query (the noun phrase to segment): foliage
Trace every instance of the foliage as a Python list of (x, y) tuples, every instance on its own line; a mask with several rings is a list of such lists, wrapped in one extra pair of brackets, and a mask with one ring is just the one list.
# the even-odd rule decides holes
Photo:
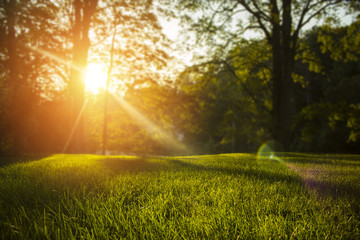
[[(74, 44), (74, 26), (75, 2), (83, 7), (91, 1), (27, 1), (5, 0), (0, 2), (0, 130), (0, 153), (47, 152), (61, 152), (68, 139), (82, 102), (75, 111), (71, 111), (72, 96), (88, 102), (84, 114), (85, 151), (97, 153), (103, 143), (109, 152), (123, 152), (135, 154), (163, 154), (237, 152), (254, 151), (265, 141), (275, 136), (286, 135), (292, 124), (291, 135), (286, 143), (294, 150), (317, 151), (358, 152), (360, 130), (359, 103), (359, 18), (348, 26), (334, 27), (338, 20), (334, 14), (341, 9), (357, 10), (358, 5), (353, 1), (194, 1), (181, 0), (173, 2), (144, 0), (140, 1), (94, 1), (97, 5), (82, 23), (90, 29), (80, 35), (85, 39), (84, 44)], [(101, 138), (102, 133), (104, 92), (96, 96), (86, 93), (82, 99), (83, 89), (70, 83), (71, 72), (78, 81), (83, 73), (70, 67), (71, 59), (75, 65), (85, 66), (87, 62), (100, 63), (107, 69), (111, 88), (129, 104), (144, 117), (144, 121), (137, 120), (121, 106), (115, 98), (111, 97), (109, 109), (109, 144), (104, 144)], [(179, 76), (175, 77), (165, 70), (171, 59), (171, 44), (161, 30), (158, 13), (169, 17), (182, 17), (198, 36), (188, 35), (187, 42), (197, 60), (196, 64), (187, 67)], [(321, 19), (324, 12), (328, 18), (324, 25), (302, 34), (303, 27), (313, 18)], [(264, 34), (255, 39), (246, 41), (244, 33), (255, 29)], [(182, 151), (169, 147), (169, 137), (183, 147)], [(248, 23), (239, 16), (244, 12), (249, 13)], [(113, 58), (113, 67), (109, 69), (111, 54)], [(153, 127), (146, 127), (144, 122), (151, 122)], [(113, 35), (114, 44), (112, 49), (111, 39)]]
[(89, 54), (89, 61), (96, 62), (101, 62), (108, 66), (110, 62), (111, 46), (111, 36), (115, 27), (115, 40), (113, 52), (114, 56), (114, 61), (111, 79), (113, 85), (120, 85), (125, 83), (131, 87), (148, 83), (163, 82), (167, 79), (166, 73), (162, 72), (170, 58), (169, 51), (169, 41), (166, 36), (162, 33), (162, 29), (157, 16), (155, 13), (162, 6), (155, 6), (151, 0), (142, 0), (140, 1), (120, 1), (116, 2), (110, 1), (104, 1), (100, 6), (93, 20), (94, 25), (90, 32), (92, 39), (92, 43)]
[[(321, 19), (324, 14), (335, 17), (337, 10), (345, 5), (342, 1), (278, 1), (274, 0), (264, 1), (197, 1), (177, 0), (175, 5), (181, 10), (179, 14), (186, 22), (190, 23), (191, 29), (196, 34), (197, 38), (196, 44), (208, 51), (201, 51), (209, 56), (204, 56), (205, 60), (200, 58), (200, 62), (205, 62), (213, 56), (217, 58), (226, 58), (231, 51), (239, 44), (241, 44), (241, 37), (250, 31), (259, 31), (268, 44), (272, 55), (269, 81), (272, 89), (272, 101), (271, 122), (268, 129), (274, 139), (280, 142), (289, 150), (291, 139), (291, 117), (293, 113), (292, 102), (293, 76), (298, 81), (300, 80), (294, 72), (295, 62), (295, 57), (298, 52), (298, 43), (301, 32), (307, 24), (316, 18)], [(249, 18), (245, 22), (242, 16), (245, 12)], [(209, 50), (213, 53), (211, 57), (208, 53)]]
[[(87, 62), (88, 49), (90, 46), (89, 61), (102, 61), (106, 65), (108, 55), (107, 51), (110, 26), (115, 22), (118, 38), (115, 53), (116, 70), (112, 72), (112, 79), (115, 85), (120, 83), (122, 92), (125, 81), (131, 87), (149, 82), (164, 81), (168, 78), (151, 68), (160, 71), (166, 64), (168, 57), (166, 50), (166, 38), (162, 33), (151, 1), (99, 1), (98, 10), (94, 10), (98, 1), (93, 1), (93, 5), (88, 5), (89, 1), (78, 1), (72, 2), (60, 0), (47, 2), (37, 1), (24, 1), (8, 0), (1, 2), (0, 8), (1, 12), (0, 19), (1, 33), (1, 65), (2, 71), (0, 84), (1, 90), (1, 148), (0, 152), (15, 153), (44, 151), (43, 152), (61, 151), (72, 126), (71, 121), (75, 120), (78, 115), (78, 110), (71, 111), (62, 107), (72, 108), (71, 102), (78, 98), (77, 107), (82, 107), (82, 93), (80, 76), (85, 75), (78, 70)], [(79, 23), (83, 24), (81, 36), (76, 43), (75, 28), (79, 29)], [(74, 16), (80, 11), (81, 19), (77, 18), (77, 23)], [(10, 29), (16, 29), (17, 33), (12, 35)], [(9, 49), (15, 49), (10, 58)], [(75, 66), (69, 66), (72, 59)], [(76, 80), (69, 81), (70, 75)], [(53, 119), (48, 123), (44, 119)], [(13, 24), (9, 25), (10, 16)], [(95, 58), (95, 53), (101, 53)], [(49, 104), (55, 108), (49, 109)], [(57, 115), (57, 120), (51, 117)], [(88, 33), (91, 39), (87, 39)], [(63, 109), (62, 113), (57, 111)], [(82, 37), (82, 43), (79, 42)]]
[(322, 53), (329, 52), (331, 58), (338, 62), (343, 61), (347, 62), (350, 61), (357, 61), (359, 60), (358, 56), (360, 55), (360, 15), (357, 20), (352, 23), (348, 26), (340, 28), (335, 29), (329, 26), (330, 25), (325, 25), (322, 27), (318, 36), (318, 40), (321, 44), (321, 49)]
[[(58, 8), (54, 2), (47, 2), (42, 4), (34, 1), (18, 1), (11, 0), (7, 1), (2, 1), (0, 6), (1, 12), (0, 18), (1, 34), (1, 57), (0, 61), (3, 69), (0, 79), (1, 83), (1, 115), (1, 129), (2, 135), (0, 152), (9, 151), (14, 153), (29, 150), (30, 138), (36, 130), (33, 126), (36, 121), (35, 110), (37, 105), (46, 97), (57, 95), (54, 90), (58, 91), (61, 85), (54, 86), (55, 77), (59, 77), (63, 72), (58, 68), (59, 64), (48, 60), (46, 56), (33, 50), (41, 48), (45, 51), (49, 49), (59, 49), (64, 39), (63, 33), (63, 29), (56, 24), (55, 20), (57, 16)], [(64, 52), (54, 50), (54, 54), (64, 55)]]
[(189, 121), (192, 125), (194, 134), (197, 135), (198, 142), (203, 144), (204, 151), (213, 152), (256, 151), (256, 148), (270, 135), (267, 131), (271, 108), (271, 88), (269, 84), (269, 52), (265, 41), (243, 41), (241, 46), (234, 48), (225, 62), (216, 58), (212, 61), (206, 64), (201, 64), (190, 67), (182, 73), (178, 79), (177, 84), (180, 89), (193, 98), (192, 104), (196, 110), (188, 113), (195, 117), (190, 117)]
[[(353, 57), (357, 57), (360, 55), (354, 51), (352, 59), (348, 59), (345, 55), (346, 47), (345, 41), (349, 40), (347, 33), (354, 27), (352, 25), (345, 27), (335, 28), (330, 32), (337, 33), (327, 37), (327, 42), (324, 42), (324, 28), (330, 33), (329, 27), (317, 28), (308, 33), (301, 43), (305, 46), (303, 55), (307, 56), (309, 51), (317, 60), (303, 57), (303, 61), (309, 66), (310, 73), (302, 72), (307, 85), (303, 91), (306, 95), (307, 101), (297, 116), (296, 123), (301, 130), (301, 139), (308, 144), (305, 144), (305, 151), (329, 151), (326, 149), (332, 149), (332, 151), (357, 151), (359, 130), (359, 124), (358, 105), (360, 101), (358, 94), (360, 87), (358, 79), (360, 66), (358, 61), (352, 61)], [(338, 45), (330, 44), (333, 49), (329, 49), (329, 41), (333, 43), (338, 42)], [(338, 54), (343, 55), (340, 58)]]
[[(108, 111), (109, 131), (107, 150), (112, 153), (143, 154), (168, 154), (185, 153), (187, 149), (176, 149), (163, 139), (162, 134), (167, 135), (176, 141), (181, 145), (182, 140), (178, 139), (185, 135), (185, 130), (184, 125), (188, 124), (188, 120), (183, 111), (183, 104), (189, 101), (185, 95), (180, 93), (174, 88), (162, 85), (152, 84), (145, 87), (129, 90), (126, 95), (121, 100), (113, 94), (110, 95)], [(89, 96), (89, 101), (84, 114), (86, 143), (87, 151), (92, 153), (99, 152), (102, 141), (102, 126), (103, 118), (102, 114), (103, 110), (103, 93), (96, 96)], [(141, 118), (139, 118), (122, 105), (121, 101), (125, 101)], [(149, 127), (148, 122), (152, 123)]]

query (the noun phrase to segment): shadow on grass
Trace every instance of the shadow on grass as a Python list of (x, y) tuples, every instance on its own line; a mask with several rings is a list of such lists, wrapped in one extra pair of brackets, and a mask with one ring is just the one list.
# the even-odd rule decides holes
[[(356, 202), (359, 206), (360, 202), (360, 188), (356, 184), (346, 183), (341, 183), (311, 179), (304, 179), (304, 182), (307, 187), (311, 190), (315, 191), (316, 193), (320, 198), (328, 196), (332, 197), (334, 199), (341, 199), (345, 198), (351, 201), (352, 201)], [(359, 207), (358, 205), (358, 210), (360, 210), (360, 205)]]
[(17, 155), (19, 156), (13, 155), (4, 155), (0, 156), (0, 167), (2, 167), (13, 164), (18, 163), (28, 162), (42, 159), (50, 156), (54, 154), (25, 154), (23, 155)]
[(110, 158), (99, 159), (98, 164), (111, 172), (115, 174), (119, 174), (125, 172), (129, 172), (133, 173), (138, 172), (148, 172), (160, 170), (165, 168), (164, 160), (155, 158), (141, 157), (114, 157)]
[(360, 167), (360, 156), (358, 155), (342, 155), (316, 154), (294, 153), (282, 153), (278, 155), (280, 156), (278, 157), (283, 158), (287, 162), (305, 164), (317, 164), (321, 165), (325, 164), (337, 166), (355, 166)]
[(231, 166), (227, 167), (204, 166), (178, 160), (169, 160), (172, 164), (183, 167), (198, 171), (218, 172), (229, 175), (233, 175), (235, 176), (240, 175), (251, 178), (255, 179), (264, 180), (270, 182), (277, 182), (282, 181), (292, 183), (300, 183), (301, 181), (300, 177), (270, 171), (272, 169), (265, 169), (255, 165), (251, 168), (232, 168)]
[[(251, 178), (273, 182), (285, 181), (291, 183), (301, 183), (301, 178), (295, 175), (290, 175), (285, 173), (274, 172), (270, 169), (263, 168), (260, 166), (254, 164), (254, 166), (250, 168), (240, 168), (243, 166), (241, 165), (235, 169), (234, 166), (220, 167), (201, 165), (189, 162), (190, 158), (185, 161), (177, 159), (169, 159), (158, 157), (136, 157), (132, 158), (122, 157), (111, 158), (99, 159), (99, 163), (100, 165), (114, 174), (120, 174), (124, 172), (129, 172), (133, 173), (142, 172), (149, 172), (161, 170), (166, 171), (176, 170), (177, 171), (188, 171), (188, 170), (201, 172), (220, 173), (228, 175), (233, 175), (235, 176), (240, 175)], [(198, 159), (192, 159), (195, 161)], [(277, 162), (273, 163), (277, 165)]]
[[(334, 181), (318, 180), (314, 178), (304, 176), (303, 174), (295, 170), (298, 176), (290, 175), (285, 173), (271, 171), (271, 167), (266, 168), (256, 167), (243, 169), (245, 168), (216, 167), (200, 165), (185, 161), (175, 160), (170, 160), (172, 164), (197, 171), (219, 172), (230, 175), (241, 175), (246, 177), (258, 179), (264, 181), (273, 182), (277, 182), (281, 181), (290, 183), (294, 183), (306, 186), (309, 189), (316, 192), (317, 196), (322, 197), (330, 196), (334, 199), (338, 199), (345, 198), (351, 201), (357, 205), (360, 211), (360, 187), (359, 182), (355, 180), (360, 178), (354, 178), (354, 182), (338, 182)], [(320, 160), (318, 164), (327, 164)], [(332, 165), (338, 165), (339, 163), (334, 164), (335, 163), (331, 162)]]
[(288, 154), (284, 154), (283, 156), (288, 166), (292, 168), (301, 178), (304, 185), (310, 190), (315, 192), (317, 196), (321, 198), (326, 197), (331, 197), (334, 199), (341, 199), (345, 198), (356, 203), (360, 207), (360, 173), (355, 169), (360, 169), (360, 155), (346, 155), (312, 154), (290, 153)]
[(359, 205), (360, 203), (360, 174), (348, 174), (345, 172), (329, 172), (325, 169), (318, 169), (310, 167), (302, 170), (293, 167), (293, 168), (301, 178), (304, 185), (309, 189), (315, 192), (320, 198), (329, 196), (335, 199), (347, 198), (348, 199), (355, 202)]

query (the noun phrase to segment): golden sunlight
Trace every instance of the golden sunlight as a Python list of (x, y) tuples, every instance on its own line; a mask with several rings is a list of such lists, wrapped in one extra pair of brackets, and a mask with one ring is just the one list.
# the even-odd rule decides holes
[(85, 75), (85, 90), (94, 94), (98, 94), (101, 89), (105, 89), (106, 87), (107, 75), (105, 69), (99, 64), (94, 63), (90, 63), (87, 67)]

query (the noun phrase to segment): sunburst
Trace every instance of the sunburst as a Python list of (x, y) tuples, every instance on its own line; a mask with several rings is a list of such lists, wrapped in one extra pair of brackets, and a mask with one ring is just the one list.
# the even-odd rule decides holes
[(87, 67), (85, 74), (85, 90), (94, 94), (97, 94), (102, 90), (106, 89), (107, 75), (106, 71), (105, 71), (104, 67), (101, 66), (101, 64), (94, 63), (90, 63)]

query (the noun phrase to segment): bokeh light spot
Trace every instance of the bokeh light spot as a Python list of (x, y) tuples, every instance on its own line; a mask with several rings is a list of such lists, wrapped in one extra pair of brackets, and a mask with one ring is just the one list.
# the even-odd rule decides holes
[(273, 160), (282, 161), (280, 157), (278, 157), (276, 153), (285, 151), (282, 145), (282, 144), (274, 140), (270, 140), (262, 144), (259, 149), (257, 153), (257, 161), (262, 160)]

